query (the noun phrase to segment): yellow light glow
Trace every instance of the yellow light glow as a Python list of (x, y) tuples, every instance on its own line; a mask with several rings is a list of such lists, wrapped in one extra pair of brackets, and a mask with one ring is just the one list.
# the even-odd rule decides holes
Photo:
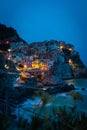
[(69, 64), (72, 64), (72, 61), (73, 60), (69, 59)]
[(40, 67), (40, 65), (39, 60), (36, 60), (32, 62), (32, 68), (35, 69), (39, 69)]
[(71, 51), (72, 51), (72, 48), (67, 49)]
[(9, 55), (8, 58), (9, 61), (11, 59), (11, 55)]
[(46, 63), (42, 63), (41, 61), (40, 65), (40, 69), (43, 70), (48, 70), (48, 67)]
[(7, 69), (9, 69), (9, 67), (6, 63), (4, 67)]
[(41, 79), (42, 81), (45, 77), (44, 72), (42, 72), (41, 75)]
[(0, 50), (0, 54), (1, 53), (4, 51)]
[(21, 71), (22, 69), (23, 68), (16, 67), (16, 70)]
[(21, 72), (21, 76), (25, 78), (27, 78), (27, 76), (25, 72)]
[(48, 67), (47, 66), (43, 66), (42, 65), (41, 70), (48, 70)]
[(65, 47), (62, 45), (61, 44), (60, 49), (63, 49)]
[(39, 68), (39, 64), (38, 63), (34, 64), (36, 63), (32, 63), (32, 68), (37, 68), (38, 69)]
[(9, 60), (12, 58), (8, 57), (8, 61)]
[(27, 67), (26, 63), (24, 66), (25, 70)]
[(11, 52), (11, 49), (8, 49), (8, 52)]

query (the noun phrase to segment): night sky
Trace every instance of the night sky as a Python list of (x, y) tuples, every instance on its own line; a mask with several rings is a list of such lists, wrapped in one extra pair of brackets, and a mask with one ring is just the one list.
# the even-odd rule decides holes
[(7, 24), (5, 25), (14, 27), (22, 38), (29, 43), (36, 41), (41, 41), (54, 39), (57, 40), (63, 40), (69, 43), (70, 43), (74, 44), (77, 51), (79, 51), (80, 55), (82, 59), (85, 63), (87, 66), (87, 0), (1, 0), (3, 1), (0, 0), (0, 23)]

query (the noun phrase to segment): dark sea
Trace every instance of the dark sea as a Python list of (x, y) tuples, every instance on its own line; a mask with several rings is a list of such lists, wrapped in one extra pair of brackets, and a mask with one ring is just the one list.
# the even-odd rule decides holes
[[(70, 79), (72, 80), (67, 80), (65, 81), (69, 84), (73, 84), (76, 88), (76, 90), (73, 90), (73, 91), (81, 93), (83, 97), (83, 101), (79, 100), (77, 100), (77, 110), (80, 111), (85, 112), (87, 115), (87, 79)], [(47, 113), (51, 113), (53, 107), (59, 108), (59, 106), (65, 106), (69, 108), (69, 107), (71, 108), (73, 106), (74, 102), (73, 98), (70, 96), (69, 96), (68, 92), (64, 93), (60, 93), (52, 95), (52, 97), (50, 101), (46, 104), (45, 109), (45, 113), (47, 110)], [(37, 97), (35, 97), (32, 99), (27, 99), (22, 105), (22, 110), (20, 107), (20, 115), (29, 120), (30, 115), (32, 115), (32, 112), (30, 111), (29, 113), (29, 109), (31, 110), (31, 107), (33, 111), (37, 105), (38, 106), (39, 103), (39, 108), (41, 104), (42, 106), (42, 102), (40, 98), (36, 96)], [(18, 113), (18, 109), (17, 107), (15, 112), (16, 114)], [(82, 90), (82, 88), (85, 88), (85, 90)], [(28, 111), (26, 111), (27, 109)]]
[[(78, 110), (83, 111), (87, 113), (87, 79), (73, 79), (65, 81), (69, 84), (73, 84), (76, 88), (77, 89), (73, 91), (81, 93), (83, 97), (83, 101), (79, 100), (77, 102), (77, 106)], [(73, 100), (71, 96), (70, 96), (66, 93), (60, 93), (62, 94), (57, 94), (53, 96), (56, 98), (58, 106), (59, 105), (60, 107), (60, 105), (71, 106), (73, 105)], [(85, 88), (85, 90), (82, 90), (82, 88)]]

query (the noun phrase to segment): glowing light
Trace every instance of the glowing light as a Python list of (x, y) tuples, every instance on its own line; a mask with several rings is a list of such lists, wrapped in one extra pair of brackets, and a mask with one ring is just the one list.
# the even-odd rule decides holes
[(8, 58), (9, 61), (11, 59), (11, 55), (9, 55)]
[(41, 62), (40, 65), (40, 69), (43, 70), (48, 70), (48, 68), (47, 64)]
[(8, 52), (11, 52), (11, 49), (8, 49)]
[(8, 44), (11, 42), (7, 41), (4, 43)]
[(43, 80), (45, 76), (44, 77), (44, 72), (42, 72), (41, 75), (41, 80)]
[(27, 67), (26, 63), (24, 66), (25, 70)]
[(30, 78), (31, 76), (29, 72), (22, 71), (20, 74), (22, 77), (26, 78)]
[(67, 49), (71, 51), (72, 51), (72, 48)]
[(10, 57), (8, 57), (8, 60), (10, 60)]
[(60, 49), (63, 49), (65, 47), (62, 45), (61, 44)]
[(75, 65), (71, 59), (69, 59), (69, 63), (72, 67), (74, 70), (75, 66)]
[(34, 60), (36, 61), (32, 62), (32, 68), (36, 68), (39, 69), (40, 67), (40, 65), (39, 60)]
[(25, 72), (21, 72), (21, 76), (25, 78), (27, 78), (27, 76)]
[(0, 50), (0, 54), (1, 53), (4, 51)]
[(37, 63), (32, 63), (32, 68), (37, 68), (38, 69), (39, 68), (39, 64)]
[(16, 70), (21, 71), (22, 71), (22, 68), (16, 67)]
[(69, 59), (69, 64), (72, 64), (72, 61), (73, 60)]
[(9, 67), (6, 63), (4, 67), (7, 69), (9, 69)]

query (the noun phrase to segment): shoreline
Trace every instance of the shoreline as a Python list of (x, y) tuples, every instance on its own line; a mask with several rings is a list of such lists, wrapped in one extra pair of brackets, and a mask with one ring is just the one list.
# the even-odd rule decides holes
[(74, 78), (63, 78), (64, 82), (66, 80), (70, 80), (81, 79), (87, 79), (87, 77), (74, 77), (76, 78), (72, 77)]
[[(19, 105), (23, 103), (28, 99), (32, 99), (34, 94), (35, 95), (35, 93), (34, 93), (36, 91), (36, 89), (32, 89), (32, 88), (25, 88), (26, 91), (24, 95), (21, 93), (21, 95), (20, 96), (18, 95), (18, 97), (16, 97), (16, 99), (14, 97), (11, 99), (11, 102), (13, 100), (14, 102), (11, 103), (14, 103), (14, 104)], [(77, 88), (68, 91), (66, 90), (66, 91), (62, 91), (60, 90), (61, 87), (55, 86), (52, 89), (50, 88), (51, 90), (49, 91), (49, 89), (48, 89), (50, 95), (60, 94), (60, 93), (66, 93), (73, 90), (75, 90)], [(44, 91), (45, 90), (39, 89), (40, 91)], [(9, 97), (8, 102), (10, 102), (10, 100), (9, 100), (10, 98)], [(69, 84), (68, 86), (70, 90)], [(29, 93), (31, 94), (29, 97)], [(11, 108), (9, 108), (9, 111)], [(21, 87), (20, 89), (22, 89)], [(14, 99), (16, 100), (14, 101)], [(37, 89), (38, 92), (38, 89)], [(56, 90), (58, 90), (56, 91)], [(30, 92), (30, 91), (32, 91)], [(84, 79), (84, 78), (83, 78)], [(75, 86), (74, 87), (75, 87)], [(66, 87), (65, 88), (66, 88)], [(28, 93), (29, 92), (29, 93)], [(31, 93), (32, 93), (32, 94)], [(12, 112), (12, 111), (11, 111)], [(10, 113), (9, 113), (10, 114)]]

